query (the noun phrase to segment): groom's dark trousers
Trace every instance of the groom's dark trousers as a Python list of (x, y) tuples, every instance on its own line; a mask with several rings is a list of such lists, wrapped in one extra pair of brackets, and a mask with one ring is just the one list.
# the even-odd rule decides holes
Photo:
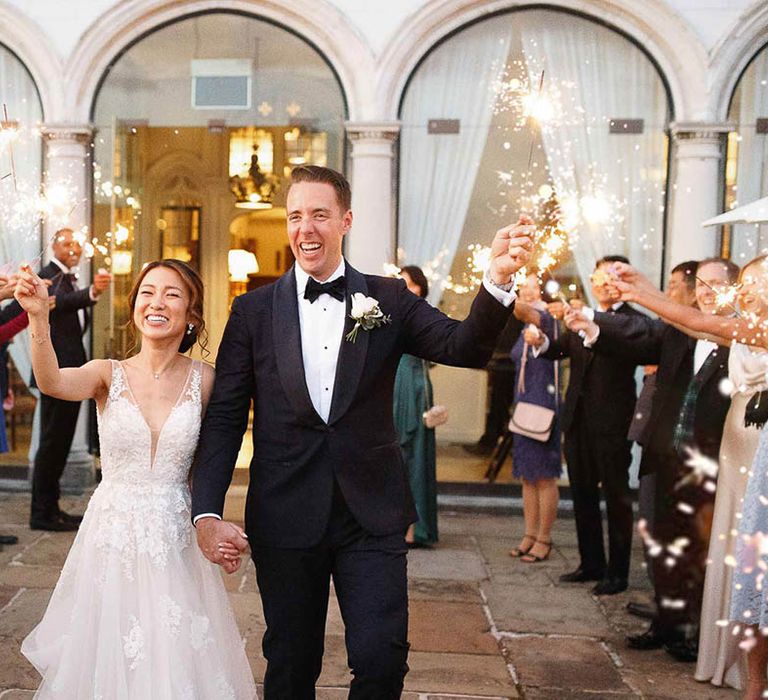
[(192, 516), (223, 513), (224, 500), (253, 403), (253, 450), (245, 518), (267, 624), (263, 647), (267, 663), (265, 700), (312, 700), (321, 665), (329, 586), (332, 579), (343, 617), (348, 658), (353, 676), (349, 698), (371, 700), (399, 699), (407, 667), (407, 605), (405, 531), (416, 515), (393, 419), (393, 382), (401, 356), (406, 353), (448, 365), (484, 367), (512, 311), (481, 287), (466, 320), (454, 321), (408, 291), (402, 280), (365, 275), (346, 265), (347, 305), (345, 337), (352, 329), (350, 296), (357, 292), (376, 298), (389, 323), (370, 331), (360, 330), (354, 343), (341, 338), (329, 418), (325, 422), (314, 409), (306, 384), (295, 275), (292, 269), (276, 282), (235, 299), (217, 357), (216, 380), (203, 425), (193, 480)]

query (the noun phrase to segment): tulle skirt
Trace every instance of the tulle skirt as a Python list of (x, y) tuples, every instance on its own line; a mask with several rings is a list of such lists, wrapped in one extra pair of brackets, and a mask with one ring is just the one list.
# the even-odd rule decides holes
[[(194, 541), (185, 484), (175, 495), (178, 507), (169, 509), (169, 493), (143, 494), (141, 508), (146, 519), (138, 522), (125, 519), (137, 503), (134, 489), (132, 506), (116, 507), (132, 497), (121, 488), (102, 483), (94, 495), (42, 620), (22, 643), (22, 652), (44, 677), (34, 698), (80, 700), (251, 700), (256, 697), (255, 685), (218, 567), (205, 560)], [(162, 528), (147, 527), (156, 517), (164, 519)]]

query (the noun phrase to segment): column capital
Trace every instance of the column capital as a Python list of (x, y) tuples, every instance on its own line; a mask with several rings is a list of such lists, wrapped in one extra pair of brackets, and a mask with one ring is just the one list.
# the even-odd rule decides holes
[(95, 130), (93, 125), (44, 124), (40, 126), (40, 131), (45, 140), (52, 142), (61, 141), (74, 142), (85, 144), (89, 144), (93, 136)]
[(345, 122), (345, 126), (346, 132), (352, 141), (367, 140), (382, 140), (393, 142), (398, 138), (401, 128), (401, 121), (376, 121), (374, 122)]
[(674, 139), (678, 141), (692, 141), (690, 140), (703, 141), (719, 140), (723, 135), (735, 130), (735, 125), (730, 122), (672, 122), (670, 125), (670, 131)]

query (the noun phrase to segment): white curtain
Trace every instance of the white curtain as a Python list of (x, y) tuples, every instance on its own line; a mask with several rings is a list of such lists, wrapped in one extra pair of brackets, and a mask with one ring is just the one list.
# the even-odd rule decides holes
[[(19, 190), (27, 194), (38, 191), (40, 185), (42, 160), (41, 141), (39, 135), (32, 132), (42, 120), (42, 108), (33, 80), (22, 64), (15, 56), (0, 45), (0, 95), (7, 106), (9, 119), (18, 122), (21, 128), (20, 138), (12, 145), (16, 176)], [(32, 260), (40, 254), (40, 240), (38, 228), (31, 217), (23, 217), (21, 221), (11, 222), (7, 216), (0, 215), (0, 266), (25, 260)], [(19, 333), (10, 346), (10, 354), (23, 381), (28, 382), (31, 375), (31, 363), (28, 333)], [(7, 206), (13, 204), (15, 196), (11, 178), (5, 178), (0, 183), (0, 212), (7, 215)], [(0, 154), (0, 176), (11, 172), (8, 151), (4, 148)]]
[[(537, 84), (541, 68), (545, 69), (544, 93), (554, 85), (561, 93), (560, 116), (547, 128), (542, 128), (542, 138), (552, 181), (563, 211), (566, 229), (574, 235), (571, 249), (587, 295), (591, 294), (588, 278), (597, 258), (607, 254), (624, 254), (653, 280), (660, 280), (663, 238), (667, 99), (662, 82), (646, 55), (620, 35), (593, 22), (570, 15), (538, 11), (519, 13), (518, 25), (527, 57), (531, 83)], [(643, 134), (609, 134), (610, 118), (644, 118)]]
[[(429, 298), (435, 305), (441, 298), (445, 279), (452, 265), (463, 228), (493, 114), (495, 81), (503, 71), (509, 51), (510, 29), (506, 24), (489, 27), (477, 24), (451, 39), (451, 50), (436, 49), (420, 66), (408, 87), (402, 111), (399, 216), (399, 263), (420, 265), (431, 279)], [(428, 119), (460, 119), (459, 134), (430, 135), (426, 132)]]
[[(756, 133), (756, 118), (761, 117), (768, 117), (768, 50), (764, 49), (746, 70), (740, 82), (733, 107), (737, 110), (739, 141), (738, 146), (737, 185), (736, 198), (738, 206), (747, 204), (768, 194), (768, 135)], [(745, 264), (749, 259), (768, 252), (768, 225), (741, 224), (733, 227), (731, 258), (740, 265)]]

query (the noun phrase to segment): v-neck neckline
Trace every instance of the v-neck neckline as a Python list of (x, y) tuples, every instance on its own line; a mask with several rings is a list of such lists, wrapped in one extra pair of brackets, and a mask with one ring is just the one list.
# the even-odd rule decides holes
[(169, 420), (187, 392), (189, 383), (195, 366), (195, 361), (191, 359), (189, 369), (179, 394), (165, 418), (160, 428), (157, 432), (157, 440), (153, 443), (153, 430), (146, 418), (139, 404), (131, 387), (129, 378), (123, 362), (117, 362), (123, 374), (124, 381), (129, 397), (129, 401), (136, 409), (140, 417), (150, 436), (150, 460), (151, 468), (154, 468), (155, 461), (158, 447), (166, 426)]

